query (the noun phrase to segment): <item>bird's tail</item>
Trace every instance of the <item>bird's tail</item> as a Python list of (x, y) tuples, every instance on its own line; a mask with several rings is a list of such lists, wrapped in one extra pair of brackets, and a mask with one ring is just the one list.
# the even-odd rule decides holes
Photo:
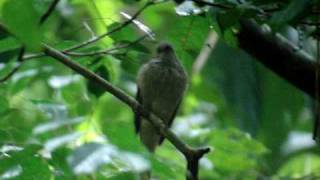
[(140, 132), (140, 136), (141, 140), (146, 147), (147, 147), (150, 152), (154, 152), (159, 143), (161, 136), (153, 126), (148, 120), (142, 119), (141, 124)]

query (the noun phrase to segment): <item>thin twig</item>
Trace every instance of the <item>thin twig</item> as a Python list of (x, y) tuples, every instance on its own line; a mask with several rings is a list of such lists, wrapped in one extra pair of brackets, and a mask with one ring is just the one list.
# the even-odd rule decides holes
[[(118, 46), (103, 50), (98, 51), (86, 52), (80, 52), (66, 51), (69, 49), (65, 49), (61, 51), (63, 53), (70, 56), (76, 56), (80, 57), (85, 56), (90, 56), (107, 55), (120, 55), (124, 53), (113, 53), (113, 51), (126, 48), (131, 46), (141, 41), (147, 37), (149, 36), (147, 34), (131, 42), (130, 43), (122, 44)], [(26, 55), (22, 58), (25, 60), (27, 60), (44, 57), (47, 55), (43, 53), (38, 53), (36, 54), (32, 54)]]
[(0, 79), (0, 83), (3, 83), (9, 79), (19, 70), (22, 65), (24, 58), (23, 60), (23, 56), (25, 52), (25, 48), (23, 45), (20, 49), (17, 59), (17, 63), (18, 63), (6, 76)]
[(28, 54), (23, 57), (24, 60), (28, 60), (33, 59), (44, 57), (47, 56), (43, 53), (38, 53), (36, 54)]
[(206, 63), (209, 58), (209, 57), (217, 42), (217, 35), (214, 31), (210, 31), (208, 36), (198, 56), (193, 64), (192, 69), (192, 74), (195, 75), (201, 72), (202, 69)]
[[(153, 0), (149, 0), (144, 6), (135, 13), (132, 17), (115, 28), (99, 36), (94, 37), (90, 39), (79, 44), (77, 44), (71, 47), (62, 50), (63, 53), (66, 54), (73, 56), (88, 56), (86, 55), (81, 53), (73, 52), (75, 50), (79, 49), (83, 47), (94, 43), (98, 41), (111, 34), (121, 30), (123, 28), (127, 26), (135, 20), (145, 9), (151, 5), (158, 3)], [(37, 53), (39, 54), (33, 54), (25, 56), (24, 59), (27, 60), (44, 57), (46, 55), (42, 53)], [(108, 54), (108, 52), (101, 52), (101, 54)], [(96, 55), (95, 53), (92, 54)]]
[(231, 9), (232, 7), (222, 4), (221, 4), (210, 2), (205, 1), (201, 0), (191, 0), (194, 2), (200, 5), (205, 5), (213, 7), (216, 7), (222, 9)]
[(47, 10), (42, 16), (39, 23), (40, 23), (40, 25), (44, 23), (54, 10), (57, 5), (58, 4), (60, 0), (53, 0), (53, 2), (52, 2)]
[(143, 117), (144, 117), (152, 123), (154, 127), (158, 129), (160, 133), (174, 145), (185, 157), (187, 161), (187, 169), (188, 167), (187, 178), (189, 180), (198, 180), (198, 165), (199, 161), (202, 156), (211, 150), (207, 148), (196, 149), (192, 148), (183, 142), (164, 124), (162, 120), (151, 112), (146, 111), (134, 98), (128, 95), (120, 89), (114, 86), (104, 79), (91, 71), (74, 62), (67, 56), (61, 52), (45, 44), (43, 48), (45, 54), (57, 60), (78, 73), (82, 75), (89, 80), (96, 83), (117, 98), (132, 108), (136, 113), (137, 111), (141, 112)]
[(80, 57), (85, 56), (91, 56), (108, 55), (118, 55), (119, 53), (113, 51), (117, 51), (121, 49), (127, 48), (145, 39), (145, 38), (149, 36), (147, 34), (143, 36), (142, 36), (135, 40), (131, 42), (119, 45), (108, 49), (96, 51), (86, 52), (74, 52), (62, 51), (62, 53), (63, 53), (70, 56), (76, 56)]
[(90, 39), (81, 43), (71, 47), (65, 50), (64, 51), (64, 52), (68, 52), (73, 51), (75, 50), (91, 44), (96, 42), (111, 34), (121, 30), (122, 29), (128, 25), (140, 15), (145, 9), (151, 5), (155, 4), (156, 3), (152, 0), (149, 0), (144, 6), (135, 13), (132, 17), (115, 28), (101, 35)]

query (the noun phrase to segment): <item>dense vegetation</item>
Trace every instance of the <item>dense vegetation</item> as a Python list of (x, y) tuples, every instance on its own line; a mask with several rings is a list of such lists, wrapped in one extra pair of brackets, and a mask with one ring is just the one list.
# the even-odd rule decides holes
[[(189, 76), (189, 86), (176, 119), (171, 129), (184, 143), (194, 147), (210, 147), (211, 151), (200, 159), (199, 179), (272, 179), (319, 178), (320, 158), (318, 148), (312, 138), (314, 106), (319, 108), (316, 102), (319, 83), (311, 88), (307, 73), (317, 80), (311, 71), (295, 71), (303, 67), (291, 62), (296, 55), (313, 63), (319, 58), (319, 1), (315, 0), (250, 0), (246, 1), (226, 0), (189, 2), (165, 0), (68, 0), (0, 0), (0, 178), (35, 179), (136, 179), (139, 173), (151, 167), (153, 176), (163, 179), (185, 179), (186, 163), (183, 155), (167, 140), (152, 155), (145, 149), (134, 132), (132, 107), (113, 96), (103, 84), (81, 75), (84, 70), (74, 69), (67, 63), (61, 63), (64, 57), (99, 75), (112, 85), (121, 89), (134, 98), (136, 91), (136, 77), (139, 67), (150, 59), (158, 42), (167, 41), (173, 45)], [(244, 32), (248, 21), (267, 32), (267, 40), (273, 41), (280, 36), (289, 41), (287, 48), (295, 47), (292, 51), (292, 56), (283, 55), (266, 48), (257, 53), (249, 47), (266, 47), (261, 40), (250, 44), (250, 39), (242, 39), (250, 33)], [(261, 56), (267, 57), (271, 65), (264, 61), (259, 62)], [(282, 68), (283, 58), (288, 68)]]

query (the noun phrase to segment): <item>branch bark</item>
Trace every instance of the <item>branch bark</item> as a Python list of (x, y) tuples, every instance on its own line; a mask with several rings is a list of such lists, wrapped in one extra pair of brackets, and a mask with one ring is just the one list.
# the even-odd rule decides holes
[(61, 0), (53, 0), (53, 1), (50, 5), (46, 12), (42, 15), (40, 21), (39, 20), (40, 25), (44, 23), (54, 10), (59, 2)]
[(3, 83), (12, 77), (21, 67), (24, 59), (23, 58), (24, 52), (25, 54), (25, 48), (26, 47), (22, 46), (19, 51), (19, 53), (17, 59), (17, 65), (5, 76), (0, 79), (0, 84)]
[(65, 55), (61, 52), (47, 45), (44, 45), (44, 53), (49, 56), (57, 60), (73, 70), (78, 73), (82, 75), (89, 80), (96, 83), (102, 87), (107, 91), (120, 100), (124, 103), (131, 107), (133, 111), (137, 111), (141, 112), (144, 117), (149, 120), (160, 133), (167, 139), (183, 154), (187, 161), (187, 180), (198, 180), (198, 171), (199, 161), (203, 155), (209, 152), (211, 150), (208, 148), (204, 148), (196, 149), (192, 148), (183, 142), (169, 129), (167, 127), (160, 118), (159, 118), (151, 112), (144, 110), (140, 104), (132, 97), (128, 95), (120, 89), (114, 86), (105, 80), (101, 77), (78, 64), (72, 61), (69, 57)]
[(237, 35), (240, 47), (245, 51), (278, 75), (283, 78), (296, 87), (312, 97), (315, 98), (316, 93), (319, 93), (319, 90), (316, 90), (316, 66), (314, 58), (291, 43), (282, 36), (273, 34), (270, 30), (265, 30), (258, 25), (253, 21), (245, 19), (240, 21), (241, 29)]

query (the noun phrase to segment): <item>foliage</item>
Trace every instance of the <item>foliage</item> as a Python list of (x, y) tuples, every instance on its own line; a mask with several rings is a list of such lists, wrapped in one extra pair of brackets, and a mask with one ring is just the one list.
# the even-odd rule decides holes
[[(239, 30), (239, 19), (244, 18), (253, 18), (262, 23), (268, 23), (274, 31), (278, 31), (294, 42), (302, 37), (305, 44), (311, 44), (315, 29), (309, 26), (303, 31), (298, 31), (303, 21), (312, 21), (316, 18), (309, 11), (310, 6), (318, 2), (310, 0), (277, 1), (269, 0), (259, 1), (253, 0), (244, 2), (219, 0), (213, 2), (224, 5), (228, 8), (222, 8), (193, 3), (181, 8), (172, 1), (162, 2), (146, 8), (137, 20), (90, 46), (74, 51), (78, 53), (97, 52), (108, 48), (130, 43), (146, 34), (146, 38), (112, 53), (101, 56), (85, 56), (73, 57), (74, 60), (134, 96), (135, 92), (135, 78), (139, 67), (150, 58), (157, 41), (165, 40), (173, 44), (180, 59), (189, 74), (189, 87), (172, 130), (187, 143), (193, 146), (211, 146), (212, 152), (200, 161), (200, 179), (242, 179), (310, 177), (317, 177), (320, 160), (319, 154), (314, 152), (315, 143), (311, 139), (311, 124), (312, 104), (311, 100), (285, 81), (266, 69), (240, 50), (234, 33)], [(185, 161), (179, 152), (167, 141), (151, 155), (141, 144), (134, 131), (132, 110), (95, 84), (86, 80), (63, 65), (50, 58), (44, 56), (39, 58), (25, 60), (19, 70), (8, 80), (0, 84), (0, 178), (33, 179), (135, 179), (143, 172), (151, 168), (153, 176), (163, 179), (185, 179)], [(98, 36), (119, 26), (127, 19), (123, 14), (133, 15), (146, 1), (123, 0), (119, 1), (91, 1), (81, 0), (61, 1), (54, 11), (43, 25), (39, 25), (39, 19), (52, 2), (48, 0), (0, 0), (0, 26), (4, 26), (8, 32), (0, 28), (0, 78), (6, 76), (17, 64), (17, 53), (22, 44), (27, 47), (28, 55), (37, 54), (41, 49), (41, 43), (50, 44), (61, 50)], [(198, 74), (194, 73), (195, 60), (203, 47), (208, 35), (213, 31), (218, 34), (219, 39), (205, 65)], [(308, 137), (306, 141), (300, 141), (304, 134)], [(262, 15), (263, 10), (270, 14)], [(312, 48), (305, 51), (314, 52)]]

